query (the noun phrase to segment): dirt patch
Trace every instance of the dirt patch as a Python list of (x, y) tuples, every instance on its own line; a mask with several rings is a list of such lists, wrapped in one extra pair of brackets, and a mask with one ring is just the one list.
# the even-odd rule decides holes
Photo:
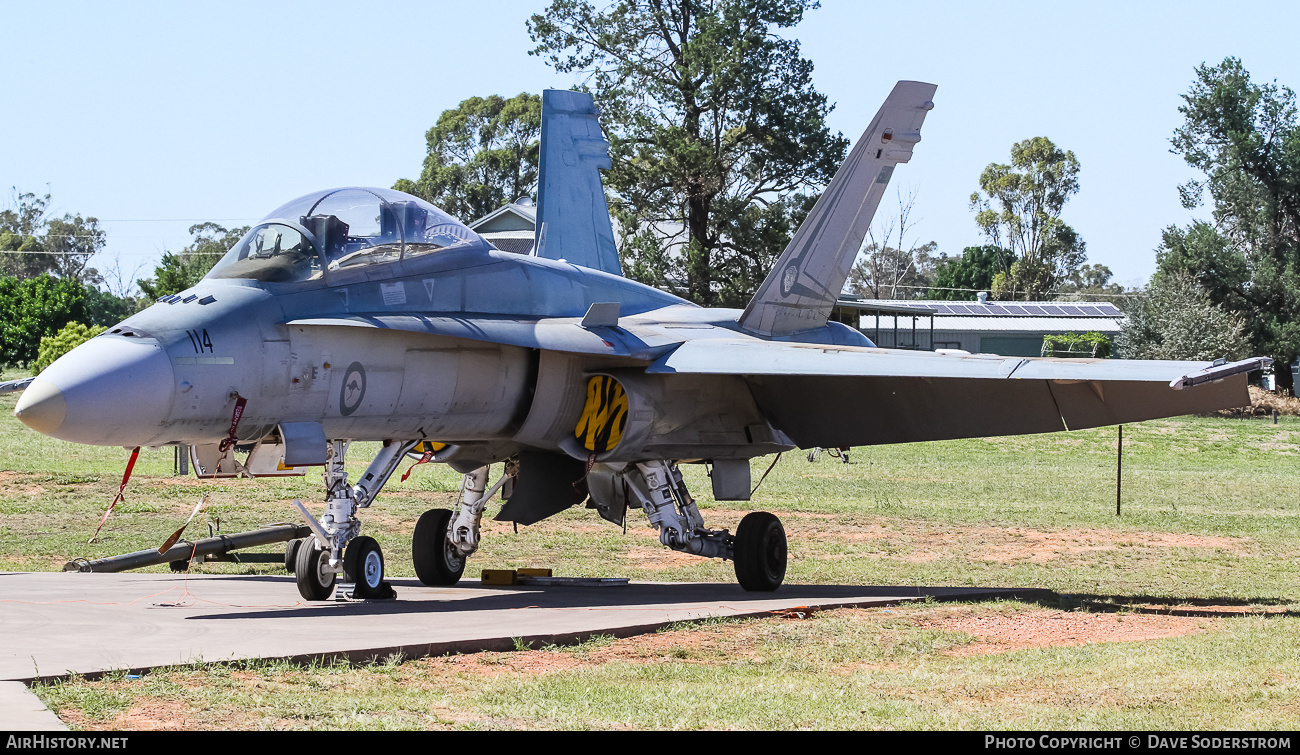
[(699, 563), (701, 557), (661, 547), (650, 547), (636, 546), (627, 551), (625, 558), (634, 562), (638, 567), (652, 571), (661, 571), (683, 566), (695, 565)]
[(505, 673), (535, 675), (593, 667), (610, 662), (654, 663), (667, 658), (682, 662), (704, 664), (722, 657), (743, 656), (751, 651), (753, 641), (743, 624), (724, 625), (705, 632), (688, 630), (673, 630), (608, 641), (604, 644), (592, 644), (566, 649), (542, 649), (508, 652), (487, 652), (420, 659), (414, 662), (435, 676), (460, 673), (478, 676), (491, 676)]
[(4, 471), (0, 473), (0, 487), (13, 492), (17, 492), (30, 495), (40, 495), (45, 493), (46, 489), (42, 486), (38, 485), (26, 484), (27, 481), (31, 479), (33, 475), (9, 471)]
[(955, 532), (906, 532), (907, 539), (911, 541), (913, 552), (903, 558), (912, 562), (926, 562), (955, 556), (959, 553), (965, 557), (1004, 563), (1027, 561), (1042, 563), (1081, 553), (1115, 550), (1122, 548), (1162, 549), (1173, 548), (1224, 549), (1241, 556), (1247, 539), (1160, 533), (1126, 532), (1100, 529), (1047, 532), (1016, 528), (967, 527)]
[(191, 713), (189, 705), (178, 701), (151, 698), (140, 702), (118, 716), (104, 728), (111, 730), (185, 730), (193, 727), (189, 721)]
[(1075, 646), (1106, 642), (1123, 642), (1142, 641), (1189, 635), (1210, 630), (1213, 619), (1133, 614), (1106, 614), (1042, 610), (1030, 610), (1007, 614), (976, 614), (920, 619), (916, 624), (919, 628), (966, 633), (979, 639), (974, 643), (950, 650), (948, 654), (959, 657), (1034, 648)]
[(150, 697), (138, 701), (127, 710), (110, 720), (104, 721), (93, 721), (80, 709), (70, 706), (59, 711), (59, 718), (73, 730), (94, 731), (140, 731), (212, 729), (221, 727), (215, 722), (207, 721), (199, 725), (193, 720), (191, 706), (179, 700), (166, 700)]

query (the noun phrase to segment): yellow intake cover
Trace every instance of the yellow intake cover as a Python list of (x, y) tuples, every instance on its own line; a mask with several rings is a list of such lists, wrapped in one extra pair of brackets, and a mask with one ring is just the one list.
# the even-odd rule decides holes
[(609, 376), (595, 376), (588, 381), (586, 402), (580, 419), (575, 429), (575, 435), (587, 450), (598, 453), (611, 450), (619, 443), (626, 425), (628, 406), (627, 395), (619, 382)]

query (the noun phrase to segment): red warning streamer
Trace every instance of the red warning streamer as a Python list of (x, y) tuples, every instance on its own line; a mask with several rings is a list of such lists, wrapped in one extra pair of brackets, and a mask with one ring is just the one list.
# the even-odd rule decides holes
[(405, 482), (412, 472), (415, 466), (429, 462), (433, 457), (435, 452), (433, 450), (429, 450), (416, 462), (412, 465), (400, 479), (400, 482)]
[(88, 543), (94, 543), (111, 512), (117, 503), (124, 499), (124, 492), (129, 480), (138, 457), (141, 448), (137, 445), (132, 452), (117, 494), (104, 514), (94, 534)]
[(248, 400), (235, 392), (236, 403), (233, 411), (231, 423), (227, 438), (222, 441), (219, 446), (219, 450), (223, 455), (236, 441), (236, 436), (237, 428)]
[(236, 443), (236, 432), (247, 402), (247, 399), (236, 392), (234, 396), (236, 400), (228, 435), (219, 445), (219, 451), (221, 455), (218, 459), (215, 471), (220, 472), (222, 462), (226, 453)]

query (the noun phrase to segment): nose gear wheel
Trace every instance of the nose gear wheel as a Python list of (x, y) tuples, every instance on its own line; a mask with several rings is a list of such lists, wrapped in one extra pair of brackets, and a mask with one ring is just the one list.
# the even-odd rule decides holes
[(345, 581), (354, 583), (353, 597), (360, 599), (372, 599), (393, 597), (392, 587), (384, 580), (385, 568), (383, 556), (379, 545), (372, 537), (360, 536), (351, 541), (346, 549), (343, 562)]
[(313, 538), (309, 538), (298, 547), (295, 568), (295, 578), (300, 593), (305, 600), (327, 600), (332, 594), (337, 574), (329, 570), (328, 552), (318, 548)]

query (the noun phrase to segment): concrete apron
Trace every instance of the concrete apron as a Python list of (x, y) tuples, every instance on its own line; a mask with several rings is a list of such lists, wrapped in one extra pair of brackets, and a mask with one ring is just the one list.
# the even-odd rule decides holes
[[(7, 639), (0, 649), (0, 681), (53, 681), (75, 674), (93, 678), (114, 671), (140, 671), (163, 666), (255, 659), (286, 659), (299, 662), (343, 658), (355, 661), (514, 649), (517, 637), (533, 645), (573, 643), (601, 633), (623, 637), (651, 632), (674, 622), (722, 616), (761, 616), (798, 607), (821, 610), (839, 607), (880, 606), (932, 598), (937, 600), (1044, 599), (1053, 595), (1045, 590), (994, 588), (914, 588), (787, 584), (774, 593), (747, 593), (734, 584), (690, 583), (640, 583), (600, 587), (484, 587), (470, 579), (452, 587), (427, 587), (412, 579), (391, 579), (398, 599), (378, 602), (302, 602), (291, 576), (58, 573), (0, 573), (0, 635)], [(33, 696), (26, 702), (0, 703), (0, 710), (31, 711), (30, 726), (0, 724), (0, 729), (31, 728), (54, 717)]]

